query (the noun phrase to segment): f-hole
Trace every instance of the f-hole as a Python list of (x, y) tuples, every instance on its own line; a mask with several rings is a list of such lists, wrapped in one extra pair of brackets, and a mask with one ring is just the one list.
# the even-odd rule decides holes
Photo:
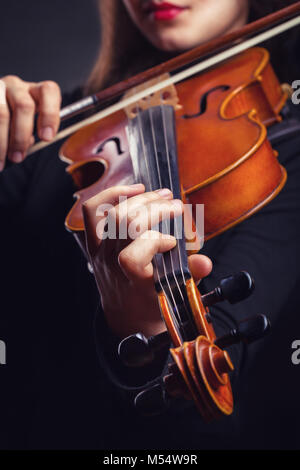
[[(86, 188), (96, 183), (103, 175), (105, 170), (105, 166), (103, 162), (99, 161), (90, 161), (72, 171), (72, 176), (73, 180), (77, 188), (82, 189)], [(117, 137), (110, 137), (104, 141), (100, 144), (96, 151), (96, 155), (101, 153), (104, 149), (105, 145), (112, 141), (115, 146), (118, 155), (122, 155), (124, 152), (121, 147), (121, 140)]]
[(182, 115), (183, 120), (184, 119), (191, 119), (199, 117), (205, 113), (207, 109), (207, 100), (209, 95), (218, 90), (225, 91), (227, 91), (231, 87), (227, 85), (221, 85), (213, 88), (212, 88), (203, 94), (200, 98), (199, 110), (197, 113), (189, 115), (188, 114)]
[(117, 137), (110, 137), (101, 143), (96, 152), (98, 154), (102, 152), (104, 148), (107, 143), (112, 142), (115, 144), (118, 156), (119, 155), (121, 155), (126, 152), (124, 152), (121, 147), (121, 142), (119, 138)]

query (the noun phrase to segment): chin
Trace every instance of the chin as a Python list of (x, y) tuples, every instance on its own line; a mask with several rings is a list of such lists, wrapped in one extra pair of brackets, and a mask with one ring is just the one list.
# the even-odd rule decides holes
[[(175, 34), (169, 34), (159, 35), (155, 38), (151, 38), (151, 41), (155, 47), (166, 52), (180, 52), (188, 50), (193, 48), (202, 43), (200, 40), (196, 41), (191, 38), (188, 38), (188, 35), (186, 33), (178, 32)], [(185, 38), (184, 40), (181, 38)]]
[(184, 42), (181, 41), (176, 38), (175, 39), (171, 38), (158, 38), (154, 41), (153, 42), (154, 46), (163, 51), (168, 52), (172, 52), (183, 51), (188, 49), (192, 47), (190, 46)]

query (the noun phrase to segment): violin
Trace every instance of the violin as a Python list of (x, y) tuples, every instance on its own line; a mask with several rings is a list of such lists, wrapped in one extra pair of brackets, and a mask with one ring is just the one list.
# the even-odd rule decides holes
[[(242, 33), (233, 33), (211, 45), (205, 45), (99, 94), (86, 100), (81, 108), (88, 109), (97, 102), (103, 107), (86, 125), (65, 141), (60, 150), (60, 158), (69, 164), (67, 169), (77, 187), (76, 202), (66, 218), (66, 228), (73, 232), (81, 247), (85, 251), (82, 205), (89, 198), (111, 186), (136, 182), (144, 184), (147, 192), (166, 187), (171, 189), (174, 196), (191, 205), (194, 219), (198, 204), (204, 204), (204, 239), (208, 240), (248, 218), (273, 199), (284, 186), (287, 176), (267, 138), (267, 127), (281, 120), (280, 113), (289, 95), (280, 84), (270, 63), (268, 51), (252, 46), (259, 41), (300, 23), (300, 2), (244, 28)], [(168, 226), (162, 221), (156, 229), (175, 236), (178, 244), (167, 253), (156, 254), (153, 259), (154, 281), (161, 312), (168, 331), (147, 339), (140, 332), (122, 340), (119, 347), (119, 357), (127, 366), (139, 368), (153, 360), (158, 351), (169, 346), (172, 360), (167, 371), (159, 382), (146, 388), (136, 396), (135, 403), (138, 409), (147, 414), (159, 412), (169, 406), (173, 399), (181, 398), (193, 401), (204, 420), (208, 422), (233, 412), (233, 398), (229, 375), (234, 368), (226, 348), (238, 342), (248, 344), (264, 336), (269, 330), (270, 325), (266, 316), (260, 315), (247, 320), (221, 338), (216, 338), (210, 306), (225, 299), (234, 304), (252, 294), (254, 286), (251, 276), (244, 271), (224, 279), (211, 293), (201, 295), (189, 271), (185, 235), (181, 217), (175, 217)], [(64, 115), (73, 115), (78, 104), (64, 111)], [(246, 37), (246, 41), (236, 44), (236, 39)], [(256, 38), (248, 36), (258, 31)], [(211, 51), (217, 52), (212, 60)], [(272, 30), (266, 33), (267, 24)], [(223, 50), (229, 44), (232, 48)]]
[[(278, 194), (286, 181), (286, 172), (279, 164), (276, 155), (267, 139), (266, 126), (280, 120), (280, 111), (288, 95), (282, 90), (270, 64), (267, 50), (256, 48), (245, 52), (207, 72), (153, 94), (116, 113), (77, 132), (64, 143), (60, 151), (61, 158), (72, 163), (67, 169), (80, 190), (76, 193), (77, 201), (66, 218), (66, 227), (74, 232), (82, 247), (83, 222), (81, 212), (81, 203), (110, 186), (133, 182), (144, 183), (147, 192), (166, 187), (172, 190), (174, 196), (193, 206), (193, 214), (198, 204), (204, 204), (205, 239), (211, 238), (248, 217)], [(129, 366), (142, 367), (169, 341), (173, 344), (170, 350), (173, 360), (169, 372), (164, 378), (164, 390), (159, 393), (165, 397), (185, 396), (193, 399), (203, 418), (209, 421), (223, 414), (230, 414), (233, 409), (232, 393), (228, 374), (234, 369), (229, 354), (223, 348), (225, 338), (216, 338), (208, 309), (215, 294), (201, 297), (189, 270), (182, 223), (176, 217), (171, 228), (161, 223), (158, 229), (163, 233), (172, 233), (177, 239), (177, 245), (170, 252), (156, 255), (153, 260), (155, 285), (162, 316), (169, 331), (149, 340), (139, 333), (123, 340), (119, 348), (120, 358)], [(234, 303), (237, 290), (239, 300), (248, 296), (253, 288), (253, 281), (247, 273), (240, 274), (223, 281), (220, 296), (215, 296), (214, 302), (225, 298)], [(239, 340), (249, 342), (264, 335), (270, 327), (267, 318), (259, 316), (244, 327), (245, 336), (236, 335), (226, 347)], [(146, 391), (136, 398), (137, 407), (148, 410), (158, 392), (156, 387)], [(130, 92), (136, 94), (145, 86), (150, 86), (148, 82)]]

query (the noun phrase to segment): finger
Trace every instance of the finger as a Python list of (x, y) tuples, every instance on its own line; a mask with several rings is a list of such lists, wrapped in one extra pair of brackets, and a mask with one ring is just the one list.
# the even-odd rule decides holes
[(127, 200), (127, 199), (121, 202), (115, 206), (116, 216), (119, 221), (126, 217), (130, 213), (134, 213), (138, 210), (142, 210), (142, 206), (158, 200), (161, 198), (168, 200), (172, 199), (173, 196), (171, 191), (167, 188), (163, 188), (155, 191), (148, 192), (134, 196)]
[(41, 140), (51, 141), (57, 132), (59, 127), (60, 119), (61, 93), (59, 85), (53, 81), (45, 81), (30, 87), (29, 90), (38, 107), (38, 116), (37, 125), (38, 135)]
[(118, 259), (119, 264), (123, 272), (128, 279), (134, 281), (143, 281), (153, 277), (153, 272), (152, 259), (156, 253), (162, 253), (171, 250), (176, 245), (176, 241), (175, 237), (169, 235), (165, 235), (158, 232), (149, 230), (150, 231), (145, 232), (142, 237), (138, 238), (132, 242), (120, 252)]
[(7, 94), (8, 101), (12, 111), (12, 116), (9, 143), (9, 158), (16, 163), (22, 161), (30, 144), (34, 123), (35, 105), (34, 101), (24, 86), (15, 87), (9, 88), (8, 87)]
[[(144, 194), (145, 189), (144, 185), (136, 184), (137, 185), (125, 186), (119, 186), (110, 188), (102, 192), (85, 202), (83, 206), (85, 223), (87, 228), (88, 228), (86, 234), (87, 246), (91, 254), (98, 248), (102, 238), (107, 217), (109, 215), (116, 229), (119, 225), (116, 219), (121, 217), (119, 213), (126, 215), (128, 208), (128, 202), (130, 208), (138, 207), (142, 204), (148, 201), (157, 199), (160, 197), (172, 197), (171, 191), (167, 189), (161, 190)], [(117, 215), (114, 211), (114, 203), (116, 205)], [(127, 224), (126, 226), (126, 239), (127, 237)], [(125, 201), (120, 202), (124, 197)]]
[(207, 256), (198, 254), (194, 254), (188, 257), (190, 271), (196, 284), (203, 278), (209, 275), (212, 270), (212, 264), (211, 260)]
[[(100, 205), (111, 204), (112, 206), (118, 203), (120, 198), (125, 197), (131, 197), (144, 192), (145, 188), (143, 184), (134, 184), (132, 185), (124, 185), (114, 186), (100, 192), (83, 203), (83, 207), (88, 210), (96, 212)], [(100, 212), (100, 210), (97, 211)]]
[[(172, 193), (168, 189), (145, 193), (145, 188), (143, 184), (132, 184), (134, 185), (122, 186), (117, 186), (111, 187), (99, 193), (88, 200), (83, 204), (92, 211), (97, 212), (97, 216), (101, 216), (101, 205), (110, 204), (115, 205), (121, 217), (128, 212), (128, 203), (127, 198), (130, 198), (130, 208), (133, 209), (148, 201), (163, 197), (163, 194), (167, 193), (167, 197), (172, 197)], [(160, 195), (159, 191), (163, 191)], [(140, 198), (136, 198), (139, 194)]]
[(131, 240), (136, 239), (146, 231), (155, 227), (160, 222), (164, 220), (169, 227), (170, 220), (182, 214), (183, 212), (183, 204), (181, 200), (170, 200), (158, 199), (160, 200), (148, 202), (147, 204), (140, 206), (133, 210), (129, 210), (123, 219), (116, 222), (119, 228), (126, 229), (126, 233)]
[[(96, 215), (105, 215), (106, 212), (108, 216), (99, 219), (96, 230), (98, 238), (102, 240), (104, 238), (117, 239), (130, 241), (137, 238), (146, 231), (150, 229), (155, 228), (158, 223), (163, 220), (169, 225), (171, 219), (183, 213), (183, 204), (181, 200), (170, 200), (158, 199), (145, 203), (150, 199), (159, 198), (158, 194), (152, 192), (127, 199), (117, 206), (113, 206), (101, 205), (101, 214), (99, 214), (99, 205)], [(145, 204), (140, 205), (137, 201), (141, 201)], [(123, 213), (123, 218), (119, 215)], [(172, 196), (172, 192), (168, 194)]]
[(4, 81), (0, 80), (0, 171), (4, 170), (3, 169), (5, 164), (5, 160), (7, 153), (9, 134), (9, 128), (10, 114), (9, 109), (6, 98), (6, 85)]
[(97, 236), (97, 228), (107, 216), (110, 209), (118, 202), (120, 197), (130, 197), (145, 191), (145, 187), (141, 184), (135, 184), (137, 185), (119, 186), (111, 187), (99, 193), (86, 201), (82, 205), (82, 209), (85, 227), (87, 247), (91, 254), (97, 249), (101, 241), (101, 237)]

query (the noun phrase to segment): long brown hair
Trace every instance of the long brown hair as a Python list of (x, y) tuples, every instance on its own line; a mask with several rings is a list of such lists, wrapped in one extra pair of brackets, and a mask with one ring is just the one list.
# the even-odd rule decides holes
[[(101, 25), (101, 31), (100, 52), (97, 60), (88, 80), (86, 88), (86, 93), (91, 93), (99, 90), (125, 79), (126, 78), (170, 58), (170, 54), (159, 50), (152, 46), (139, 31), (130, 18), (121, 0), (98, 0), (100, 13)], [(271, 0), (267, 2), (260, 0), (249, 0), (249, 21), (253, 21), (259, 18), (278, 10), (295, 2), (297, 0)], [(280, 54), (280, 42), (276, 46), (276, 52), (277, 58)]]

